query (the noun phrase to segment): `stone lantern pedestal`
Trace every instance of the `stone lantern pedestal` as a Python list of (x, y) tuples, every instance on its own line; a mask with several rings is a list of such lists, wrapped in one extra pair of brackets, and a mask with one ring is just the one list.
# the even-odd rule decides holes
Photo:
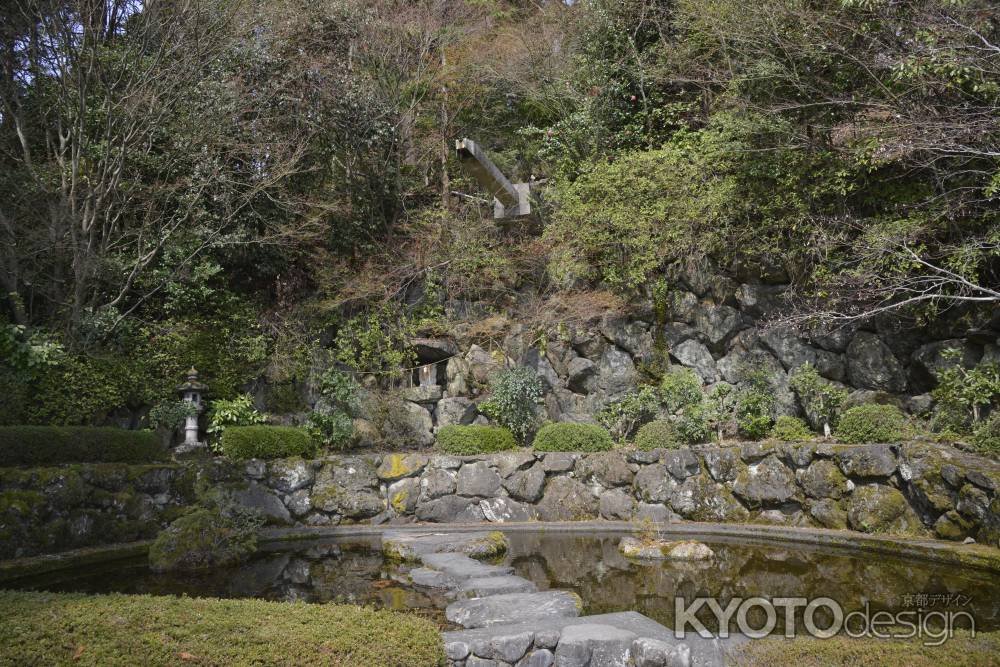
[(185, 382), (178, 386), (177, 390), (183, 400), (193, 404), (196, 408), (195, 413), (187, 416), (184, 429), (185, 433), (184, 441), (177, 448), (178, 454), (206, 447), (206, 443), (199, 439), (198, 416), (203, 408), (202, 395), (208, 390), (207, 386), (198, 381), (198, 371), (192, 367), (187, 374)]

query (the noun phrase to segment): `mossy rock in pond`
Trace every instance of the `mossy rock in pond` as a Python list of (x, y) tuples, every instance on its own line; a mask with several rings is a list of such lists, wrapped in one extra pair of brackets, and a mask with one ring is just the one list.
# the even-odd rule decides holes
[(219, 511), (200, 508), (178, 519), (158, 535), (149, 552), (150, 567), (155, 571), (195, 570), (234, 564), (244, 560), (257, 550), (256, 526), (226, 516)]

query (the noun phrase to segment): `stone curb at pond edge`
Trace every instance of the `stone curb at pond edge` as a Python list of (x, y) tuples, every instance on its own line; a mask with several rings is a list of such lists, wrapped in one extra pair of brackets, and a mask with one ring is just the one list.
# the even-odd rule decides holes
[[(736, 539), (745, 544), (785, 543), (833, 549), (848, 554), (872, 553), (947, 565), (963, 566), (1000, 574), (1000, 550), (977, 544), (966, 545), (940, 540), (923, 540), (893, 536), (871, 536), (849, 531), (823, 529), (692, 522), (656, 525), (661, 535), (723, 541)], [(262, 531), (260, 539), (261, 544), (313, 539), (379, 536), (386, 532), (418, 532), (457, 533), (478, 531), (576, 533), (588, 534), (638, 532), (647, 527), (635, 522), (613, 521), (581, 521), (577, 522), (530, 522), (497, 524), (414, 524), (406, 526), (381, 526), (353, 525), (322, 527), (273, 528)], [(0, 561), (0, 582), (100, 563), (144, 556), (148, 551), (150, 540), (73, 550), (55, 554)]]

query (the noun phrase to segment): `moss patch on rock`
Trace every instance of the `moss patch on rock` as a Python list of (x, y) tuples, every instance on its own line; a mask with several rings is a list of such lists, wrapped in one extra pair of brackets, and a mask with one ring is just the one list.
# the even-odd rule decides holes
[(150, 548), (149, 555), (150, 566), (155, 571), (194, 570), (231, 565), (246, 559), (257, 550), (256, 525), (224, 514), (215, 509), (199, 508), (175, 521), (157, 536)]
[(0, 655), (4, 664), (109, 665), (168, 665), (183, 664), (236, 665), (325, 665), (329, 666), (384, 665), (388, 667), (432, 667), (446, 664), (440, 634), (429, 620), (405, 614), (350, 605), (285, 603), (250, 599), (232, 600), (116, 595), (87, 595), (0, 591), (0, 605), (5, 610), (0, 622)]

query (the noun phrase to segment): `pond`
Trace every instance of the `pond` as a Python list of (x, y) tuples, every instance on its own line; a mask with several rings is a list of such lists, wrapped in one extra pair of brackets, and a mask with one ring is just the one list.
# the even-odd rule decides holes
[[(504, 557), (492, 562), (513, 566), (515, 573), (535, 583), (540, 590), (569, 589), (581, 595), (585, 614), (636, 610), (672, 628), (675, 612), (675, 595), (689, 601), (699, 597), (717, 598), (723, 606), (732, 598), (772, 597), (832, 598), (841, 604), (846, 613), (870, 605), (871, 610), (903, 611), (921, 606), (942, 611), (966, 611), (975, 618), (977, 631), (1000, 630), (1000, 576), (982, 571), (838, 549), (759, 543), (721, 539), (706, 540), (716, 557), (708, 562), (634, 562), (618, 553), (619, 533), (549, 533), (539, 532), (509, 532), (510, 549)], [(345, 602), (416, 611), (448, 627), (442, 611), (450, 600), (438, 592), (407, 584), (407, 567), (383, 559), (377, 537), (367, 538), (340, 538), (268, 545), (245, 565), (194, 574), (155, 574), (148, 570), (144, 560), (124, 561), (16, 582), (16, 587), (65, 592), (146, 594), (323, 602)], [(717, 629), (709, 616), (698, 614), (711, 631)], [(779, 616), (778, 631), (784, 628)]]

